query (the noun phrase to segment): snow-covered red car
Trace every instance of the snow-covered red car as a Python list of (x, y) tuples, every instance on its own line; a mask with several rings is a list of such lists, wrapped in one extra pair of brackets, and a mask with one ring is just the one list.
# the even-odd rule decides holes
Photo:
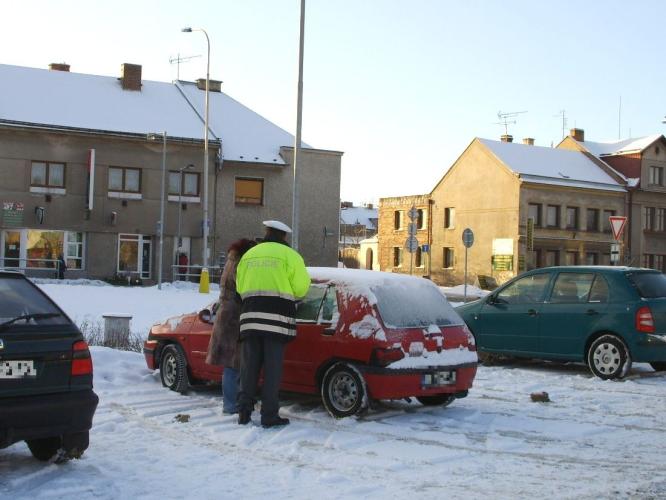
[[(462, 320), (435, 285), (426, 279), (372, 271), (326, 268), (308, 268), (313, 282), (306, 297), (299, 303), (297, 311), (297, 336), (286, 348), (281, 389), (285, 391), (321, 395), (324, 405), (333, 416), (339, 418), (358, 414), (367, 409), (370, 400), (415, 398), (425, 405), (447, 405), (457, 398), (465, 397), (472, 385), (477, 366), (477, 354), (473, 337)], [(149, 369), (160, 369), (162, 385), (183, 393), (190, 384), (221, 380), (222, 367), (209, 365), (205, 362), (215, 307), (170, 319), (152, 327), (143, 350)]]

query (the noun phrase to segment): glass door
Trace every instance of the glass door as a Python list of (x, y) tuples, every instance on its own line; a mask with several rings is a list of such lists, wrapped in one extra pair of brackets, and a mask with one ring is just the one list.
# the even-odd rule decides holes
[(21, 231), (3, 231), (3, 253), (4, 259), (3, 266), (8, 268), (11, 267), (20, 267), (21, 237)]
[(141, 279), (149, 279), (151, 274), (151, 236), (143, 236), (142, 239), (141, 269)]

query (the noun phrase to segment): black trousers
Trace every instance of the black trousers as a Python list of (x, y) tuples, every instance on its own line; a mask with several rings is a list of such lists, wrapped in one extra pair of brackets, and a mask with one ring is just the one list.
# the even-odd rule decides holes
[(254, 335), (250, 334), (242, 339), (241, 344), (240, 389), (238, 396), (239, 411), (247, 411), (251, 413), (256, 401), (255, 397), (261, 369), (263, 366), (264, 374), (262, 393), (261, 418), (263, 422), (270, 421), (278, 417), (279, 403), (278, 393), (282, 377), (283, 360), (285, 343), (282, 339), (269, 335)]

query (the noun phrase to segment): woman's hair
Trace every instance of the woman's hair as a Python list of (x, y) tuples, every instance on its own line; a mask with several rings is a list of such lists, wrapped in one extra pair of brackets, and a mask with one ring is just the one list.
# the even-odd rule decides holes
[(228, 251), (235, 251), (240, 255), (238, 256), (243, 256), (249, 249), (253, 247), (257, 244), (255, 241), (243, 238), (232, 243), (229, 247)]

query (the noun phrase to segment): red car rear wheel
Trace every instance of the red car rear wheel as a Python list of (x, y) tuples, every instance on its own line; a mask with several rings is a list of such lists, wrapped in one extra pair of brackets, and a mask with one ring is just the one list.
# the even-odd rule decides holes
[(321, 394), (324, 405), (330, 414), (335, 418), (343, 418), (357, 414), (365, 410), (368, 406), (367, 392), (364, 380), (358, 371), (351, 366), (345, 363), (338, 363), (329, 368), (322, 379)]

